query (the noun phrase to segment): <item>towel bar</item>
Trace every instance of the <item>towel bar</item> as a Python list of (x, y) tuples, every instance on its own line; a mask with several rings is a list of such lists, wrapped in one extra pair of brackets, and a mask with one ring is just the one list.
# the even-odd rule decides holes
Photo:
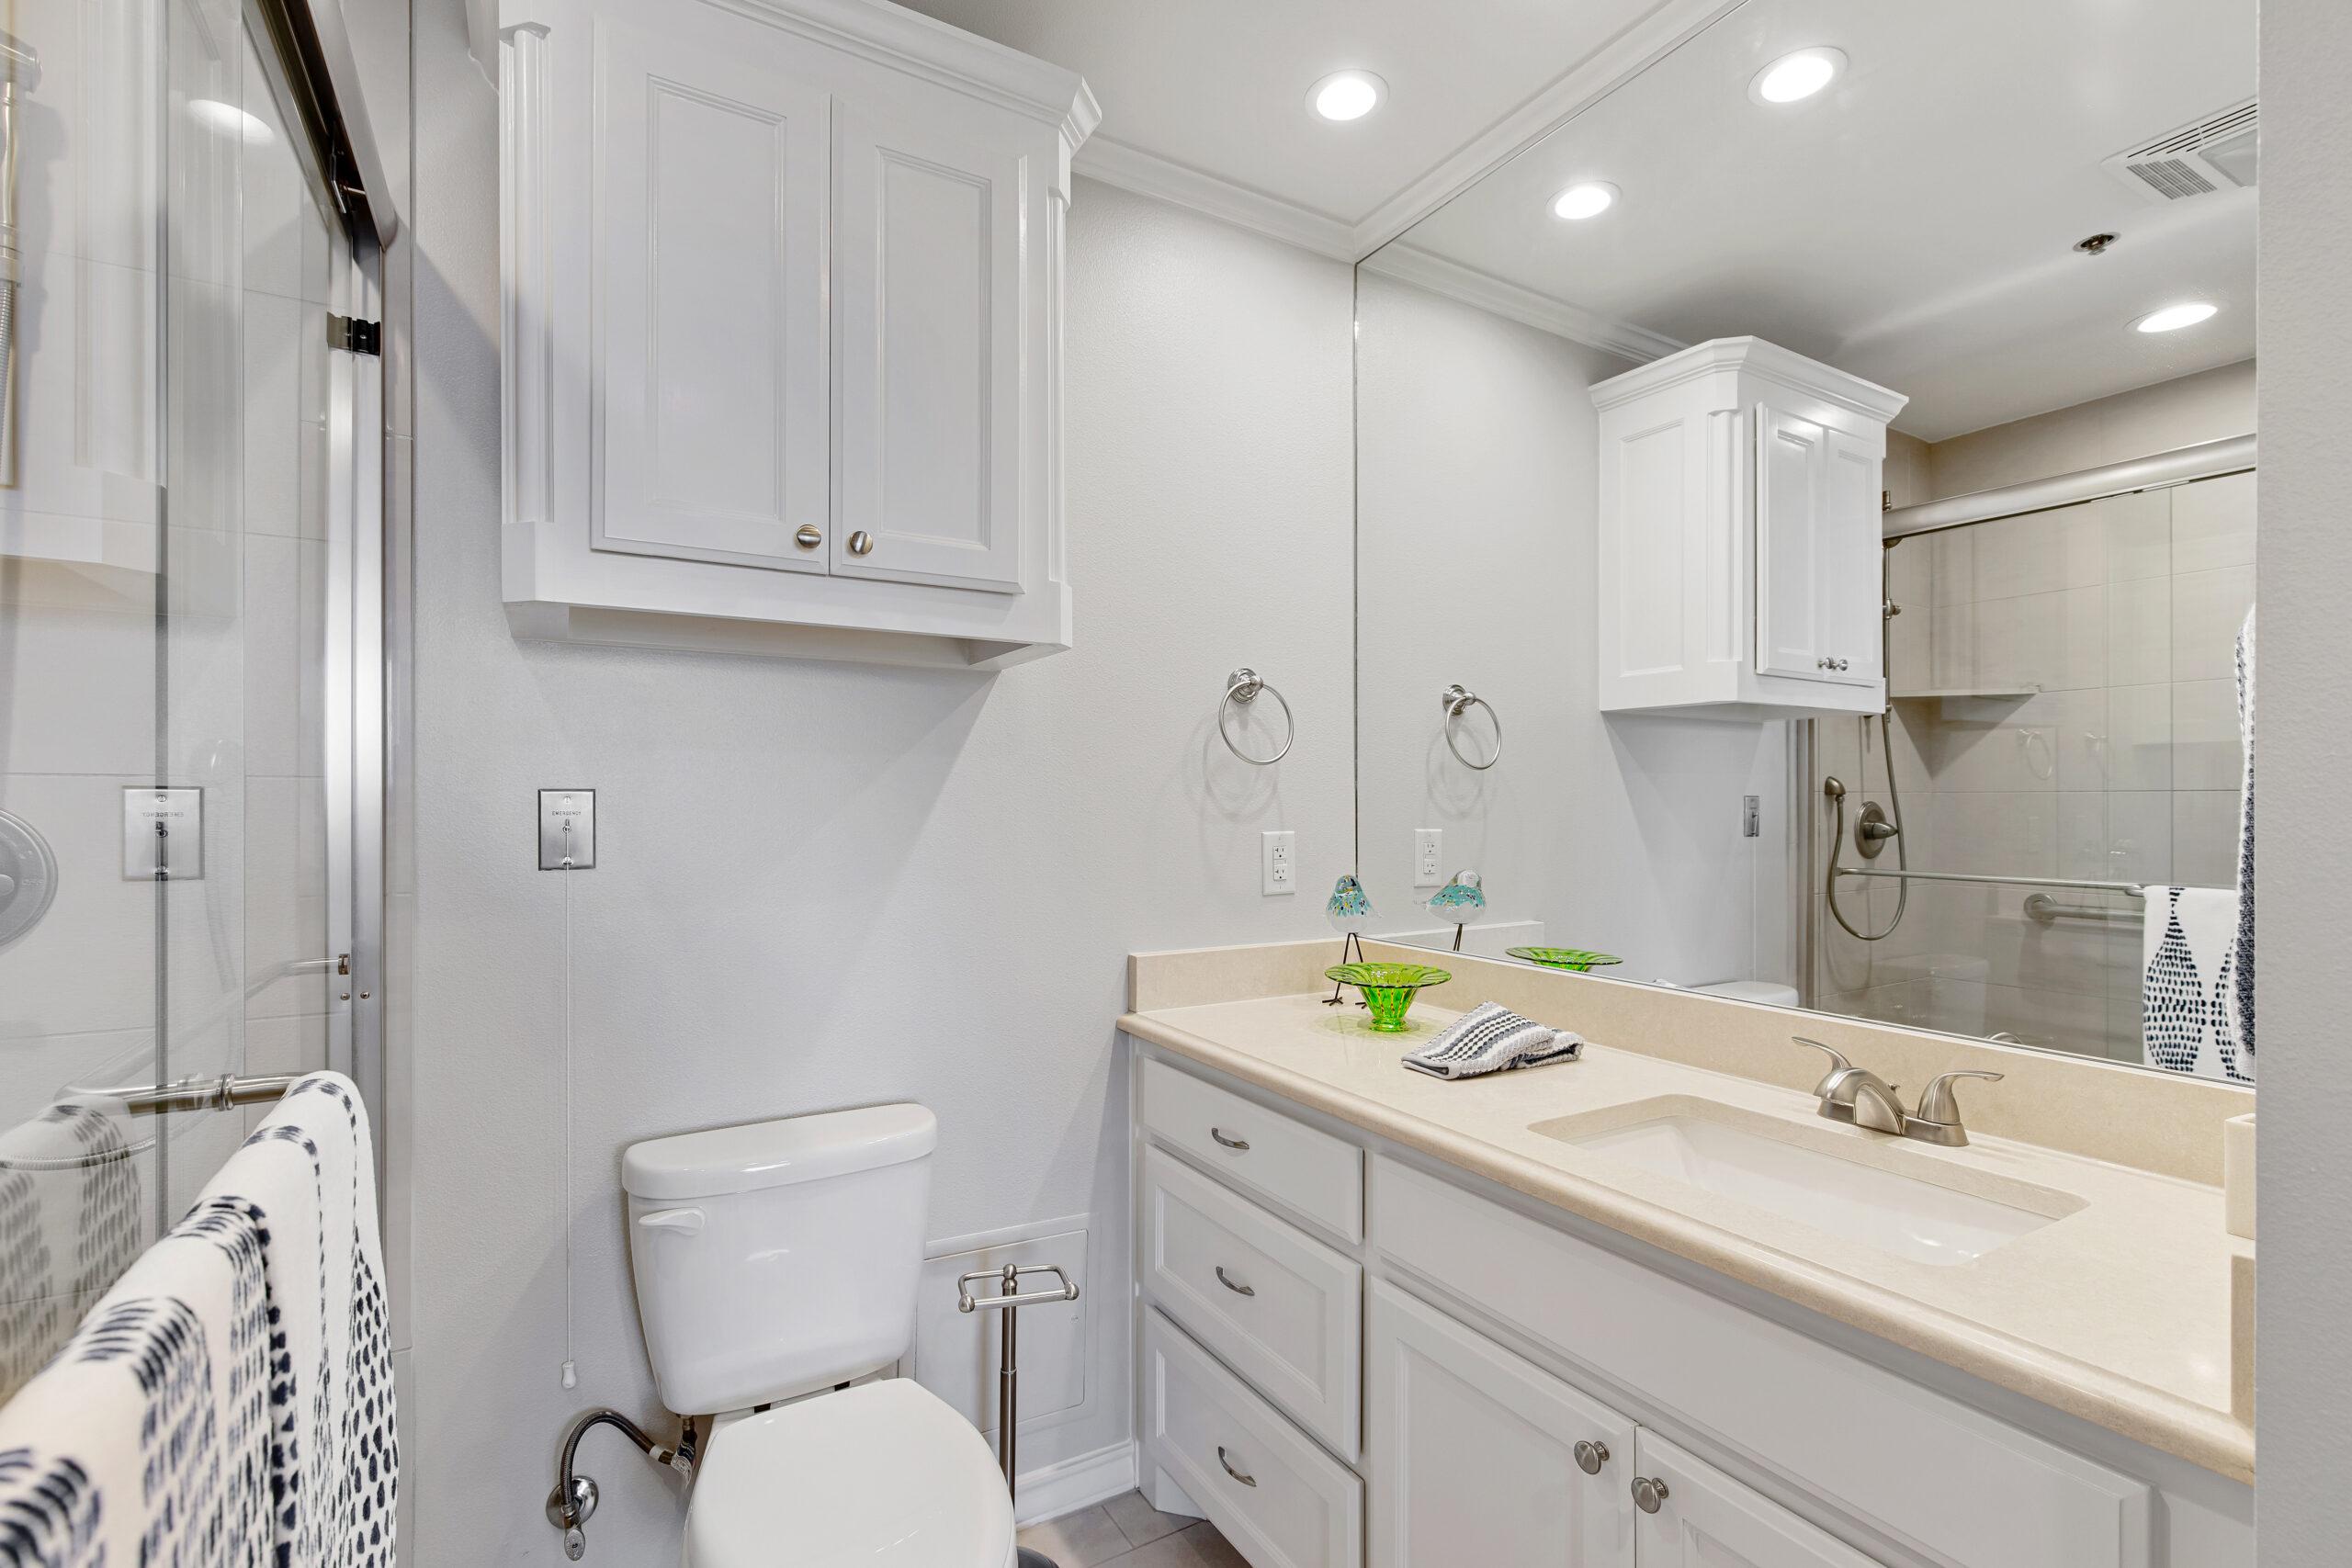
[(185, 1079), (173, 1084), (83, 1091), (92, 1097), (121, 1101), (133, 1115), (162, 1114), (189, 1111), (220, 1110), (277, 1100), (300, 1080), (296, 1075), (277, 1075), (244, 1077), (224, 1074), (214, 1077)]

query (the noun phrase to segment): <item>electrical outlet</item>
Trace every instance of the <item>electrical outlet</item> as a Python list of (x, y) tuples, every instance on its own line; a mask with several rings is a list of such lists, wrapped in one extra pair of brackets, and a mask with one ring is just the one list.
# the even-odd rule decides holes
[(1760, 795), (1751, 794), (1744, 795), (1743, 836), (1748, 838), (1760, 838)]
[(1288, 895), (1295, 892), (1295, 834), (1294, 830), (1274, 830), (1261, 833), (1262, 893), (1267, 896)]
[(1414, 832), (1414, 887), (1442, 886), (1447, 879), (1441, 871), (1442, 829), (1419, 829)]

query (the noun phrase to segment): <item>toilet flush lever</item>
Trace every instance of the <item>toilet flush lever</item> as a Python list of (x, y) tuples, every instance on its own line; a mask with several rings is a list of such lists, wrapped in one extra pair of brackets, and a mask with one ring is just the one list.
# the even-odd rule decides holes
[(642, 1228), (675, 1230), (687, 1235), (698, 1235), (704, 1230), (707, 1221), (706, 1213), (698, 1208), (687, 1207), (654, 1211), (639, 1216), (636, 1223)]

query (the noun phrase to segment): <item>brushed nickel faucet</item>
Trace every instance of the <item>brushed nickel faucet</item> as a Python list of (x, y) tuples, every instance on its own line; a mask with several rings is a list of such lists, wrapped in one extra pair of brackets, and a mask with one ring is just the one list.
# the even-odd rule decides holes
[(1903, 1110), (1898, 1086), (1891, 1085), (1872, 1072), (1854, 1066), (1837, 1049), (1814, 1039), (1792, 1036), (1792, 1042), (1825, 1052), (1831, 1065), (1813, 1091), (1819, 1100), (1818, 1114), (1826, 1119), (1851, 1123), (1866, 1129), (1949, 1147), (1964, 1146), (1969, 1141), (1951, 1085), (1957, 1078), (2002, 1079), (2003, 1073), (1960, 1069), (1937, 1076), (1921, 1094), (1916, 1111)]

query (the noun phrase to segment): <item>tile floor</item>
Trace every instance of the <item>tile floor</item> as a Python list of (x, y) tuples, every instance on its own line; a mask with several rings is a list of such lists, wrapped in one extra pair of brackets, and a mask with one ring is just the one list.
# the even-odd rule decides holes
[(1136, 1491), (1018, 1532), (1020, 1546), (1045, 1553), (1060, 1568), (1249, 1568), (1245, 1561), (1207, 1521), (1159, 1513)]

